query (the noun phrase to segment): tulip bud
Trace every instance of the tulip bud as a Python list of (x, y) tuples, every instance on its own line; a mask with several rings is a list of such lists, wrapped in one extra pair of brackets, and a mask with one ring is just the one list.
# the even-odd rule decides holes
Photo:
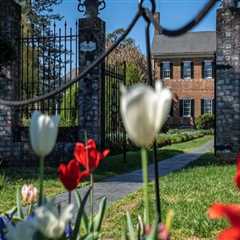
[(37, 200), (38, 192), (37, 188), (32, 185), (25, 185), (27, 184), (23, 185), (21, 192), (23, 202), (27, 204), (32, 204), (36, 202)]
[(55, 144), (57, 136), (59, 120), (59, 116), (56, 116), (50, 117), (41, 113), (37, 111), (35, 111), (32, 115), (32, 117), (30, 127), (30, 138), (32, 147), (35, 153), (40, 157), (44, 157), (49, 154), (52, 150)]
[(146, 147), (150, 147), (153, 143), (157, 134), (166, 121), (168, 117), (170, 111), (172, 99), (172, 95), (170, 90), (166, 88), (163, 88), (161, 81), (156, 81), (156, 88), (155, 90), (148, 86), (140, 84), (134, 86), (129, 89), (125, 89), (125, 87), (122, 87), (121, 92), (122, 92), (121, 101), (121, 112), (123, 123), (125, 127), (129, 137), (137, 146)]

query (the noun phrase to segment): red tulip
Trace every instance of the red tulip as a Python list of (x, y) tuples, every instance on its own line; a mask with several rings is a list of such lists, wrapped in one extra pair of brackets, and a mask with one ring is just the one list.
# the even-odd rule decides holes
[(58, 171), (59, 177), (65, 188), (69, 191), (71, 191), (75, 189), (82, 180), (88, 176), (89, 176), (89, 174), (86, 170), (81, 172), (80, 169), (80, 165), (78, 161), (74, 159), (67, 164), (60, 164)]
[(81, 143), (76, 143), (74, 151), (74, 156), (76, 160), (78, 160), (81, 165), (86, 169), (89, 174), (93, 172), (99, 165), (101, 161), (102, 160), (108, 155), (110, 151), (107, 149), (102, 152), (102, 153), (97, 151), (95, 141), (91, 139), (89, 139), (85, 145)]
[(224, 204), (214, 204), (211, 208), (210, 206), (208, 213), (210, 218), (215, 219), (224, 218), (225, 216), (232, 226), (224, 230), (219, 234), (218, 239), (219, 240), (240, 240), (240, 205), (236, 204), (228, 204), (230, 205)]
[(240, 151), (237, 155), (236, 161), (237, 165), (237, 170), (235, 178), (235, 182), (238, 188), (240, 189)]

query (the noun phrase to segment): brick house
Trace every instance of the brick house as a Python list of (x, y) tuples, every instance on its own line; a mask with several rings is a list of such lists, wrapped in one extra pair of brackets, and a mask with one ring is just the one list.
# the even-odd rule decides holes
[(179, 37), (170, 38), (160, 34), (155, 30), (152, 50), (155, 79), (161, 79), (164, 83), (164, 85), (170, 88), (175, 95), (169, 121), (170, 124), (176, 126), (193, 126), (195, 118), (207, 112), (212, 113), (214, 112), (214, 86), (215, 78), (214, 69), (216, 46), (216, 32), (190, 32)]

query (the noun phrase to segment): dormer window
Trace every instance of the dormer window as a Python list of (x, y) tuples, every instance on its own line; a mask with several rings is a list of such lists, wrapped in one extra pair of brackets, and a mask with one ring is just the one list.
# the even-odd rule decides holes
[(212, 60), (205, 60), (203, 63), (203, 79), (212, 79), (213, 77), (213, 64)]
[(172, 67), (172, 63), (169, 61), (163, 61), (161, 64), (161, 79), (166, 79), (164, 80), (171, 79), (172, 77), (172, 71), (173, 71)]
[(182, 79), (188, 80), (193, 78), (193, 65), (192, 61), (183, 61), (181, 67)]

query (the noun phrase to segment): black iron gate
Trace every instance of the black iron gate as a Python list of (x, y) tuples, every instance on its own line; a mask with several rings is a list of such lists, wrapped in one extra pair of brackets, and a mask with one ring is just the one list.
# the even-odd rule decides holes
[[(78, 22), (76, 22), (75, 29), (64, 24), (64, 28), (57, 29), (55, 24), (46, 30), (43, 26), (41, 32), (34, 29), (33, 25), (31, 29), (25, 29), (22, 26), (22, 36), (19, 43), (21, 56), (19, 68), (20, 78), (18, 82), (17, 91), (19, 100), (24, 100), (48, 93), (60, 87), (78, 76), (80, 72), (79, 65), (79, 53), (78, 44), (79, 40), (78, 31)], [(42, 101), (39, 101), (33, 104), (29, 104), (17, 109), (17, 114), (18, 118), (17, 125), (17, 130), (15, 136), (15, 141), (23, 141), (27, 138), (28, 132), (28, 128), (32, 111), (37, 110), (51, 115), (56, 114), (60, 115), (61, 120), (60, 124), (58, 142), (73, 142), (77, 141), (78, 135), (77, 129), (79, 124), (79, 109), (78, 102), (79, 82), (76, 82), (64, 91), (55, 95), (52, 97)]]
[[(28, 99), (48, 93), (60, 87), (78, 76), (82, 72), (79, 68), (79, 46), (78, 23), (76, 21), (75, 29), (69, 28), (65, 22), (64, 29), (56, 29), (56, 24), (48, 31), (42, 27), (42, 33), (31, 34), (35, 29), (25, 30), (22, 26), (22, 35), (19, 46), (20, 46), (21, 57), (19, 67), (20, 79), (17, 86), (18, 98), (20, 100)], [(28, 141), (28, 129), (32, 111), (37, 110), (49, 114), (59, 114), (61, 119), (58, 138), (58, 142), (65, 143), (73, 143), (78, 141), (79, 113), (78, 95), (80, 85), (78, 81), (65, 90), (45, 100), (30, 104), (17, 108), (16, 112), (18, 117), (17, 124), (15, 131), (15, 141)], [(120, 112), (120, 85), (125, 84), (126, 74), (126, 63), (115, 65), (107, 63), (103, 65), (102, 84), (103, 82), (102, 106), (103, 110), (102, 129), (102, 138), (105, 146), (114, 149), (122, 150), (125, 145), (126, 135), (121, 119)]]
[(104, 121), (103, 125), (104, 129), (104, 141), (105, 145), (113, 150), (125, 150), (126, 144), (126, 132), (123, 125), (120, 112), (120, 88), (121, 84), (126, 84), (126, 63), (122, 63), (124, 64), (114, 65), (106, 64), (104, 71), (104, 95), (102, 100), (104, 104)]

